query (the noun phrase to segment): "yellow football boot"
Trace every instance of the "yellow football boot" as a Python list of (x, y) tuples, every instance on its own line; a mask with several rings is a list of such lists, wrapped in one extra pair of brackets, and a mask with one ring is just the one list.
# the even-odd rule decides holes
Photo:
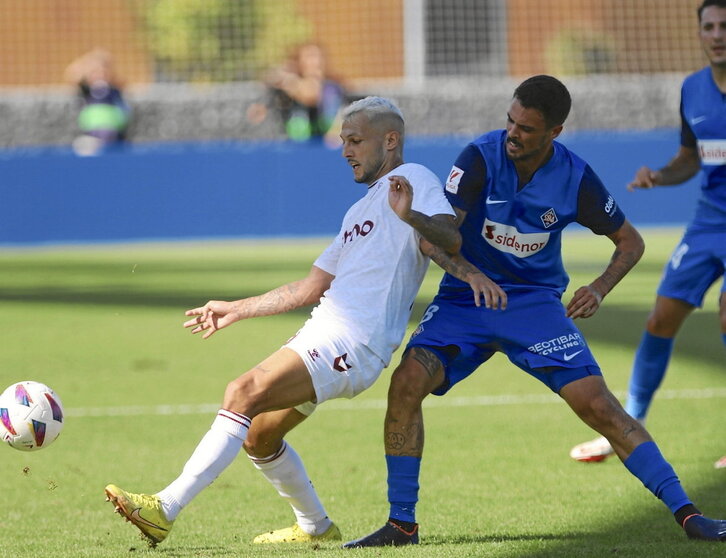
[(167, 520), (162, 509), (160, 499), (156, 496), (126, 492), (115, 485), (109, 484), (105, 489), (107, 500), (113, 503), (116, 511), (137, 527), (148, 541), (151, 547), (155, 546), (167, 537), (174, 522)]
[(323, 533), (319, 535), (311, 535), (307, 533), (296, 523), (291, 527), (284, 528), (259, 535), (253, 539), (253, 543), (257, 544), (278, 543), (307, 543), (323, 541), (338, 541), (343, 539), (337, 526), (333, 524)]

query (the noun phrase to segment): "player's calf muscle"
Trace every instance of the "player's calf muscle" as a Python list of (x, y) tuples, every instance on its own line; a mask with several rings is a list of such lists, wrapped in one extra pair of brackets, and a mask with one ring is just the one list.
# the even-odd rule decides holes
[(420, 457), (423, 451), (424, 435), (423, 423), (420, 417), (412, 421), (406, 422), (402, 422), (390, 416), (386, 418), (385, 431), (385, 450), (387, 455), (408, 456)]

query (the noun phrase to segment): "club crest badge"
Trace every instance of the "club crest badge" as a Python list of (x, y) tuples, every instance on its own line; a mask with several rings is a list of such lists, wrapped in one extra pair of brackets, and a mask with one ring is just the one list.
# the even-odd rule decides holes
[(542, 222), (545, 228), (548, 228), (558, 222), (557, 216), (553, 208), (551, 208), (540, 216)]

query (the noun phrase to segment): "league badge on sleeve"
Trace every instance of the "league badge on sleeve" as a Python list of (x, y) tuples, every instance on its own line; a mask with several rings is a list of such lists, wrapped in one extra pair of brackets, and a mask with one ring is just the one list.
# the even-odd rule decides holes
[(449, 192), (455, 194), (458, 192), (459, 183), (464, 173), (464, 171), (456, 166), (453, 166), (448, 176), (446, 183), (445, 189)]

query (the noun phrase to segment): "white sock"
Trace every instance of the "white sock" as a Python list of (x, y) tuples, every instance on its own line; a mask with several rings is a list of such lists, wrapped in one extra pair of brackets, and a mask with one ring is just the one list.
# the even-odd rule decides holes
[(209, 430), (202, 439), (184, 467), (181, 475), (168, 486), (157, 494), (161, 501), (164, 512), (168, 520), (173, 521), (184, 507), (202, 490), (211, 484), (232, 462), (238, 454), (247, 435), (251, 421), (247, 416), (221, 409), (218, 413)]
[(276, 453), (264, 458), (249, 457), (254, 465), (277, 490), (280, 495), (288, 501), (294, 512), (299, 526), (307, 533), (313, 535), (319, 535), (328, 530), (332, 523), (316, 493), (303, 465), (301, 458), (287, 442), (283, 441), (283, 445)]

